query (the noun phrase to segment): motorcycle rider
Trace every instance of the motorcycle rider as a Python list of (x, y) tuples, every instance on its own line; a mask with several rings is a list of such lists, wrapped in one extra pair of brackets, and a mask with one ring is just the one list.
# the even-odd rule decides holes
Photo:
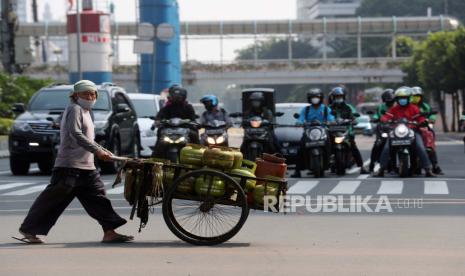
[[(394, 89), (386, 89), (381, 96), (382, 104), (378, 106), (376, 113), (373, 115), (372, 119), (377, 122), (378, 122), (388, 109), (390, 109), (395, 103)], [(376, 160), (378, 161), (387, 139), (380, 136), (381, 134), (381, 127), (378, 123), (376, 135), (377, 134), (376, 140), (374, 144), (371, 153), (370, 158), (369, 173), (373, 173)]]
[[(355, 123), (356, 123), (356, 119), (355, 115), (356, 111), (353, 106), (345, 102), (345, 90), (341, 87), (335, 87), (331, 92), (329, 98), (330, 103), (329, 107), (332, 111), (332, 115), (337, 119), (348, 119)], [(368, 174), (368, 171), (364, 168), (363, 164), (363, 160), (360, 152), (356, 144), (355, 139), (355, 135), (352, 126), (350, 126), (349, 131), (349, 140), (353, 157), (358, 167), (360, 167), (360, 174)]]
[[(404, 118), (410, 121), (416, 121), (420, 124), (425, 124), (425, 118), (421, 116), (419, 108), (415, 105), (410, 103), (410, 98), (412, 94), (412, 89), (409, 87), (400, 87), (395, 93), (396, 104), (387, 111), (381, 118), (381, 122), (388, 122), (392, 120), (399, 120)], [(432, 164), (427, 155), (421, 135), (415, 129), (415, 152), (420, 159), (421, 166), (425, 171), (425, 177), (433, 177), (435, 176), (432, 171)], [(377, 175), (374, 176), (380, 177), (384, 177), (384, 171), (387, 169), (390, 157), (390, 147), (389, 143), (386, 143), (382, 152), (380, 159), (380, 169)]]
[(214, 120), (226, 122), (226, 127), (225, 125), (226, 130), (232, 126), (231, 120), (226, 110), (219, 107), (219, 102), (218, 98), (214, 95), (204, 95), (200, 100), (201, 103), (204, 104), (206, 111), (203, 112), (200, 118), (200, 125), (202, 126), (209, 125), (207, 124), (214, 121)]
[[(416, 105), (417, 105), (420, 110), (420, 112), (425, 113), (431, 112), (432, 110), (431, 106), (424, 101), (424, 94), (422, 88), (417, 86), (412, 88), (413, 92), (412, 93), (411, 102)], [(437, 152), (433, 149), (433, 150), (427, 152), (432, 163), (433, 167), (433, 173), (438, 174), (443, 174), (442, 169), (439, 167), (438, 162)], [(436, 115), (432, 114), (427, 117), (427, 119), (428, 123), (434, 125), (436, 120)], [(428, 131), (432, 132), (433, 136), (435, 136), (434, 130), (428, 127), (426, 131)]]
[[(323, 94), (320, 88), (312, 88), (307, 94), (307, 100), (310, 105), (303, 108), (300, 113), (297, 123), (301, 125), (307, 122), (311, 122), (317, 120), (324, 123), (336, 121), (330, 108), (326, 106), (323, 102)], [(299, 158), (297, 160), (296, 168), (294, 174), (290, 177), (297, 178), (301, 178), (301, 171), (304, 167), (304, 163), (303, 159), (304, 153), (304, 137), (302, 137), (301, 143), (298, 154)], [(328, 144), (328, 152), (330, 152)]]
[[(160, 138), (161, 128), (160, 130), (161, 120), (168, 120), (174, 118), (187, 119), (195, 123), (196, 117), (195, 110), (191, 104), (187, 102), (187, 90), (179, 85), (172, 85), (168, 91), (168, 100), (164, 106), (160, 110), (156, 116), (154, 126), (158, 127), (157, 137)], [(194, 129), (191, 129), (189, 135), (191, 143), (198, 144), (199, 140), (198, 130)], [(160, 140), (158, 138), (152, 156), (157, 157), (163, 156)]]

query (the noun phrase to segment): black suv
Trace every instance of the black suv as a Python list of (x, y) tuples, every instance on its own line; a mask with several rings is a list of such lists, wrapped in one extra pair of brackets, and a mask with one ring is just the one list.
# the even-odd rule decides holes
[[(59, 141), (59, 130), (53, 127), (54, 123), (63, 112), (70, 100), (68, 95), (73, 88), (71, 85), (62, 85), (58, 84), (43, 88), (34, 94), (26, 108), (24, 104), (15, 104), (12, 111), (18, 114), (9, 136), (10, 166), (13, 175), (22, 175), (27, 174), (31, 163), (37, 162), (40, 170), (45, 173), (49, 173), (53, 167), (56, 151)], [(98, 99), (92, 110), (92, 115), (95, 126), (95, 139), (99, 144), (112, 151), (117, 156), (138, 156), (140, 149), (140, 139), (135, 110), (124, 89), (108, 82), (98, 86)], [(115, 162), (97, 162), (104, 173), (114, 173), (119, 165)]]

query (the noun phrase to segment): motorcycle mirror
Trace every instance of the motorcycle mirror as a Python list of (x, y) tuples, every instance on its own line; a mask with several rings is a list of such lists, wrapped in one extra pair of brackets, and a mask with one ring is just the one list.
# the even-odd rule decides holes
[(155, 119), (155, 116), (149, 116), (148, 118), (155, 121), (156, 117)]
[(284, 115), (284, 113), (282, 112), (276, 112), (275, 115), (276, 117), (280, 117)]
[(371, 110), (370, 110), (365, 113), (368, 115), (374, 115), (374, 112)]
[(293, 116), (295, 119), (299, 119), (300, 118), (300, 114), (296, 113), (295, 112)]
[(242, 113), (238, 112), (234, 113), (231, 113), (229, 116), (229, 117), (234, 118), (242, 117)]
[(359, 118), (361, 115), (358, 113), (354, 113), (354, 117)]

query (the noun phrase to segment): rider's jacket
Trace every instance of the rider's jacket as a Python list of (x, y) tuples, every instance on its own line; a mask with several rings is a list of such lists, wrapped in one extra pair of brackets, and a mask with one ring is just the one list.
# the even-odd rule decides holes
[(386, 113), (389, 108), (388, 107), (385, 103), (382, 103), (382, 104), (378, 106), (376, 113), (373, 115), (373, 119), (376, 120), (380, 120), (382, 116)]
[[(418, 106), (420, 110), (420, 112), (424, 113), (431, 112), (432, 110), (431, 106), (423, 101), (421, 101), (421, 102)], [(433, 123), (436, 121), (436, 115), (433, 114), (433, 115), (428, 116), (428, 120)]]
[(404, 118), (410, 121), (416, 121), (419, 123), (423, 123), (426, 119), (422, 116), (418, 116), (420, 115), (420, 111), (418, 107), (416, 105), (412, 104), (408, 104), (408, 105), (404, 107), (397, 104), (392, 107), (381, 117), (381, 121), (383, 122), (387, 122), (391, 120), (399, 120)]
[(327, 107), (323, 104), (321, 104), (318, 109), (315, 109), (315, 107), (311, 105), (305, 107), (300, 111), (300, 115), (298, 119), (297, 123), (302, 124), (306, 122), (311, 122), (315, 120), (317, 120), (321, 122), (329, 121), (330, 122), (335, 120), (335, 118), (332, 114), (332, 112), (331, 108)]
[[(332, 111), (332, 113), (336, 119), (347, 119), (354, 120), (356, 119), (354, 115), (356, 113), (356, 109), (351, 105), (344, 102), (344, 103), (339, 104), (335, 104), (333, 103), (330, 107)], [(351, 125), (349, 128), (350, 130), (350, 134), (353, 135), (353, 129)]]
[(231, 120), (228, 115), (227, 111), (222, 108), (218, 109), (215, 109), (211, 111), (205, 111), (200, 118), (200, 124), (202, 125), (206, 125), (210, 122), (212, 122), (215, 120), (220, 121), (224, 121), (228, 127), (231, 126)]
[(195, 111), (192, 105), (187, 102), (186, 102), (179, 104), (174, 104), (169, 102), (162, 108), (161, 108), (157, 115), (155, 119), (158, 121), (161, 120), (166, 119), (164, 120), (175, 118), (188, 119), (192, 121), (196, 121), (196, 116)]

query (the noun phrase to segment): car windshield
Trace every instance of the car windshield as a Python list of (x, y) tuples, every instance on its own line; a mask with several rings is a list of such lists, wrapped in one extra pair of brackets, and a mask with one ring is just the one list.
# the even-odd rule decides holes
[(359, 123), (367, 123), (371, 120), (370, 119), (369, 117), (361, 116), (358, 120)]
[(303, 107), (301, 106), (294, 106), (290, 107), (278, 107), (276, 108), (276, 112), (282, 112), (285, 114), (284, 115), (280, 117), (276, 117), (276, 120), (277, 124), (290, 125), (294, 125), (297, 121), (298, 120), (294, 118), (294, 114), (296, 113), (300, 113), (300, 112)]
[(132, 101), (135, 107), (136, 112), (139, 118), (147, 118), (152, 116), (156, 116), (157, 112), (158, 112), (156, 109), (155, 100), (147, 99), (133, 99)]
[[(50, 110), (64, 110), (70, 101), (69, 96), (69, 90), (43, 90), (33, 97), (29, 105), (29, 111)], [(110, 105), (109, 96), (106, 91), (99, 91), (98, 98), (96, 104), (94, 105), (93, 110), (110, 110)]]

